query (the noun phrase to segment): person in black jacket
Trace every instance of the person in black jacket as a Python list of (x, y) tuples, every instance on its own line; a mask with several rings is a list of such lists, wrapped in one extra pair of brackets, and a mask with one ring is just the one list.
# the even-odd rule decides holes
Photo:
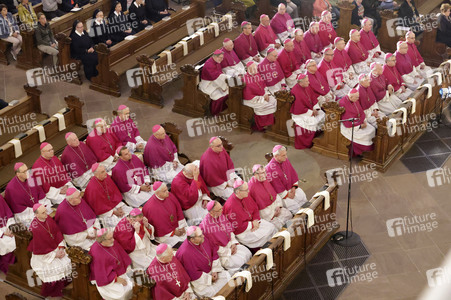
[[(108, 26), (110, 37), (114, 44), (121, 42), (128, 35), (134, 34), (134, 31), (132, 29), (132, 24), (130, 24), (128, 16), (122, 12), (122, 4), (118, 1), (116, 1), (110, 14), (108, 18)], [(136, 27), (138, 24), (136, 20)]]
[(440, 16), (438, 18), (438, 22), (439, 28), (438, 26), (437, 32), (436, 41), (442, 43), (446, 44), (449, 47), (451, 47), (451, 22), (450, 13), (451, 5), (447, 4), (442, 4), (440, 8), (440, 12), (441, 12)]
[(82, 61), (84, 69), (85, 75), (89, 81), (93, 77), (97, 76), (98, 73), (96, 67), (98, 63), (98, 59), (97, 54), (94, 49), (94, 45), (91, 39), (84, 29), (83, 23), (78, 20), (74, 21), (72, 30), (70, 36), (72, 40), (71, 45), (71, 55), (74, 59), (78, 59)]
[(398, 16), (402, 21), (404, 27), (408, 27), (415, 33), (416, 37), (424, 31), (422, 27), (419, 23), (419, 19), (420, 19), (418, 10), (417, 9), (414, 2), (411, 0), (405, 0), (401, 5), (398, 11)]
[(168, 10), (169, 8), (165, 0), (146, 0), (145, 3), (148, 17), (149, 16), (150, 20), (154, 22), (158, 22), (159, 21), (165, 17), (170, 15)]
[(362, 0), (362, 5), (364, 6), (365, 12), (365, 16), (368, 17), (372, 18), (374, 22), (373, 25), (373, 30), (375, 34), (377, 34), (377, 30), (380, 28), (381, 24), (381, 17), (378, 9), (381, 3), (381, 1), (377, 0)]
[[(129, 15), (130, 20), (132, 23), (132, 28), (137, 32), (141, 31), (142, 30), (146, 27), (150, 25), (151, 25), (150, 21), (148, 18), (146, 8), (143, 0), (135, 0), (131, 5), (129, 9)], [(136, 27), (133, 25), (137, 22)]]
[(362, 0), (355, 0), (352, 4), (356, 5), (355, 6), (355, 7), (352, 11), (351, 20), (351, 24), (356, 25), (360, 27), (361, 26), (361, 22), (365, 15), (365, 9), (363, 5), (362, 4)]
[(11, 12), (9, 13), (14, 14), (18, 12), (18, 11), (15, 5), (13, 0), (0, 0), (0, 4), (2, 4), (6, 5), (8, 12)]
[(89, 2), (89, 0), (62, 0), (61, 9), (62, 11), (69, 12), (74, 8), (80, 8), (83, 6), (88, 4)]
[(114, 44), (110, 36), (109, 29), (105, 22), (103, 13), (100, 9), (96, 9), (94, 12), (92, 20), (92, 24), (90, 29), (89, 32), (90, 37), (91, 37), (94, 44), (104, 43), (109, 47), (110, 47)]

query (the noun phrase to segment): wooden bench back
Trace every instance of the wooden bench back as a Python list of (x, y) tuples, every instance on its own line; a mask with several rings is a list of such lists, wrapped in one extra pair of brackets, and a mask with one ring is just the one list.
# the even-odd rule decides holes
[(158, 53), (165, 49), (168, 45), (172, 45), (188, 34), (187, 21), (205, 16), (205, 0), (194, 0), (186, 10), (180, 10), (175, 13), (166, 21), (162, 20), (153, 25), (153, 28), (149, 30), (143, 30), (135, 35), (137, 37), (130, 41), (125, 40), (109, 48), (104, 44), (97, 44), (96, 49), (98, 54), (99, 62), (97, 68), (100, 74), (93, 78), (90, 88), (100, 92), (116, 96), (120, 96), (120, 90), (119, 77), (128, 70), (133, 68), (137, 65), (136, 56), (144, 54), (153, 55)]
[(40, 96), (41, 92), (35, 87), (31, 87), (27, 85), (24, 85), (24, 88), (28, 96), (21, 98), (17, 104), (13, 106), (9, 106), (4, 108), (5, 109), (0, 110), (0, 118), (4, 119), (5, 118), (9, 118), (14, 116), (23, 115), (34, 112), (35, 113), (41, 113), (41, 109)]
[[(273, 296), (276, 300), (282, 294), (284, 290), (291, 281), (304, 267), (307, 262), (313, 259), (316, 254), (329, 239), (338, 228), (338, 224), (336, 220), (336, 214), (338, 185), (336, 183), (331, 186), (324, 185), (321, 189), (329, 192), (330, 196), (330, 207), (325, 210), (325, 200), (323, 196), (313, 198), (308, 202), (315, 215), (315, 224), (311, 227), (307, 229), (307, 217), (304, 213), (295, 216), (286, 224), (290, 225), (285, 229), (291, 234), (291, 247), (284, 252), (284, 237), (272, 238), (264, 248), (272, 249), (274, 265), (272, 269), (266, 270), (266, 255), (255, 255), (248, 261), (246, 270), (250, 272), (253, 278), (252, 287), (247, 293), (245, 289), (244, 279), (232, 279), (218, 292), (216, 296), (222, 296), (228, 300), (269, 299)], [(269, 284), (267, 278), (271, 279)]]

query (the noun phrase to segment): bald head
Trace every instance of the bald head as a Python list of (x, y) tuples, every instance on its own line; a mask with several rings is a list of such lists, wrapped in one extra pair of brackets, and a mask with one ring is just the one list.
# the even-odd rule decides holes
[(286, 12), (286, 6), (282, 3), (281, 2), (278, 6), (278, 13), (281, 14), (285, 14)]
[(227, 42), (223, 42), (223, 47), (228, 51), (230, 51), (234, 49), (234, 44), (232, 40), (228, 40)]
[(270, 25), (270, 20), (268, 16), (266, 14), (264, 17), (263, 15), (260, 19), (260, 21), (261, 25), (266, 26)]
[(106, 168), (102, 165), (99, 165), (96, 170), (95, 169), (94, 175), (98, 180), (103, 181), (107, 176)]
[(76, 134), (75, 133), (71, 133), (67, 138), (66, 141), (69, 146), (74, 147), (78, 147), (80, 143), (80, 142)]

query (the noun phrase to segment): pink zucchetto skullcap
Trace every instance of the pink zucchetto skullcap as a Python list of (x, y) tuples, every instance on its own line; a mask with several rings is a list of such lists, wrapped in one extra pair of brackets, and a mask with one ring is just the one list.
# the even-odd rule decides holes
[(277, 145), (273, 147), (272, 153), (275, 153), (284, 146), (281, 145)]
[(213, 136), (215, 137), (211, 137), (209, 141), (209, 144), (211, 144), (214, 140), (218, 138), (217, 136)]
[(215, 204), (215, 201), (212, 200), (208, 202), (206, 208), (207, 206), (207, 210), (210, 211), (214, 208)]
[(309, 24), (309, 28), (313, 27), (314, 25), (318, 25), (319, 23), (314, 21)]
[(66, 192), (66, 196), (70, 196), (74, 194), (74, 193), (78, 191), (76, 188), (71, 188), (73, 187), (69, 188), (68, 188)]
[(15, 163), (14, 167), (14, 171), (17, 171), (20, 167), (24, 165), (24, 163), (20, 162), (16, 163)]
[(102, 228), (98, 230), (97, 231), (97, 237), (100, 237), (105, 234), (108, 230), (107, 228)]
[(121, 104), (118, 108), (118, 112), (119, 111), (123, 110), (127, 108), (127, 106), (122, 104), (122, 106)]
[(361, 22), (362, 25), (364, 25), (369, 21), (371, 20), (367, 18), (364, 18)]
[(386, 53), (385, 58), (386, 61), (391, 58), (389, 57), (392, 57), (394, 55), (391, 53)]
[(156, 191), (161, 187), (163, 183), (160, 181), (156, 181), (155, 183), (154, 181), (153, 187), (152, 185), (154, 191)]
[(189, 226), (186, 231), (187, 236), (190, 236), (196, 231), (198, 227), (196, 226)]
[(216, 55), (220, 55), (224, 53), (222, 50), (218, 49), (216, 50), (215, 50), (213, 54)]
[(307, 68), (310, 64), (316, 62), (312, 59), (308, 59), (305, 64), (306, 64), (306, 66)]
[(38, 209), (40, 209), (38, 208), (42, 206), (42, 204), (41, 203), (37, 203), (33, 205), (33, 211), (36, 211)]
[(358, 90), (354, 88), (350, 90), (349, 94), (353, 94), (358, 93)]
[(360, 81), (367, 77), (367, 74), (360, 74), (358, 78), (359, 82)]
[(261, 20), (266, 17), (270, 17), (266, 14), (262, 14), (261, 16), (260, 14), (260, 20)]
[(273, 48), (269, 48), (267, 51), (267, 54), (269, 54), (274, 51), (277, 51)]
[(243, 21), (241, 24), (241, 28), (242, 28), (247, 25), (250, 24), (248, 21)]
[(152, 127), (152, 133), (154, 133), (158, 131), (161, 127), (161, 125), (157, 125), (159, 124), (155, 125)]
[(334, 44), (338, 43), (340, 41), (344, 39), (341, 37), (336, 37), (334, 40)]
[(370, 69), (372, 70), (376, 67), (377, 63), (376, 62), (372, 62), (370, 65)]
[(251, 61), (253, 60), (249, 61), (246, 65), (247, 69), (248, 68), (255, 63), (255, 61)]
[(252, 169), (252, 172), (255, 174), (258, 169), (262, 167), (260, 164), (255, 164)]
[(408, 31), (405, 35), (406, 39), (410, 34), (414, 34), (414, 32), (410, 31)]
[(328, 47), (323, 50), (324, 53), (328, 51), (333, 50), (332, 48)]
[(94, 125), (98, 125), (96, 124), (103, 122), (103, 119), (102, 118), (98, 118), (94, 121)]
[(292, 42), (292, 39), (288, 39), (290, 38), (286, 39), (284, 42), (284, 45), (289, 44), (287, 43)]
[(134, 217), (138, 216), (142, 214), (142, 211), (138, 208), (133, 208), (129, 214), (129, 215)]
[(232, 40), (229, 38), (225, 38), (223, 41), (223, 43), (227, 43), (228, 42)]
[(355, 33), (357, 32), (359, 32), (355, 29), (352, 29), (351, 31), (350, 29), (349, 36), (353, 36), (351, 35)]
[(244, 184), (244, 181), (240, 179), (239, 179), (235, 180), (235, 181), (233, 185), (233, 189), (234, 187), (235, 189), (239, 187), (243, 184)]
[(95, 172), (98, 168), (100, 165), (99, 163), (96, 163), (92, 165), (91, 170), (93, 172)]
[(326, 14), (331, 13), (327, 10), (324, 10), (321, 14), (321, 16), (325, 16)]
[(50, 144), (46, 142), (43, 142), (40, 146), (40, 150), (41, 150), (48, 145)]
[(168, 245), (164, 243), (160, 244), (156, 247), (156, 254), (159, 255), (163, 254), (166, 250), (168, 247)]
[(298, 81), (304, 79), (307, 75), (304, 73), (300, 73), (297, 77), (297, 79)]
[(408, 43), (405, 41), (398, 41), (396, 45), (397, 45), (397, 49), (398, 48), (404, 43)]
[(303, 30), (299, 28), (294, 31), (294, 32), (296, 36), (298, 32), (303, 32)]
[(73, 135), (73, 132), (67, 132), (65, 135), (65, 139), (67, 140), (72, 133)]
[(116, 150), (116, 154), (119, 155), (120, 154), (120, 150), (124, 147), (123, 146), (119, 146)]

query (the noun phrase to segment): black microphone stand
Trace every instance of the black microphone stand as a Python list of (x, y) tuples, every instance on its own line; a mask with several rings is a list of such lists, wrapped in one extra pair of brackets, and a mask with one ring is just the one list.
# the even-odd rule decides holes
[(351, 189), (352, 181), (351, 181), (353, 149), (354, 125), (355, 118), (348, 119), (352, 122), (352, 128), (351, 141), (349, 161), (348, 189), (347, 204), (346, 230), (347, 231), (341, 231), (334, 234), (333, 238), (333, 242), (343, 247), (353, 247), (360, 244), (361, 240), (359, 235), (351, 230), (349, 232), (349, 226), (351, 206)]

